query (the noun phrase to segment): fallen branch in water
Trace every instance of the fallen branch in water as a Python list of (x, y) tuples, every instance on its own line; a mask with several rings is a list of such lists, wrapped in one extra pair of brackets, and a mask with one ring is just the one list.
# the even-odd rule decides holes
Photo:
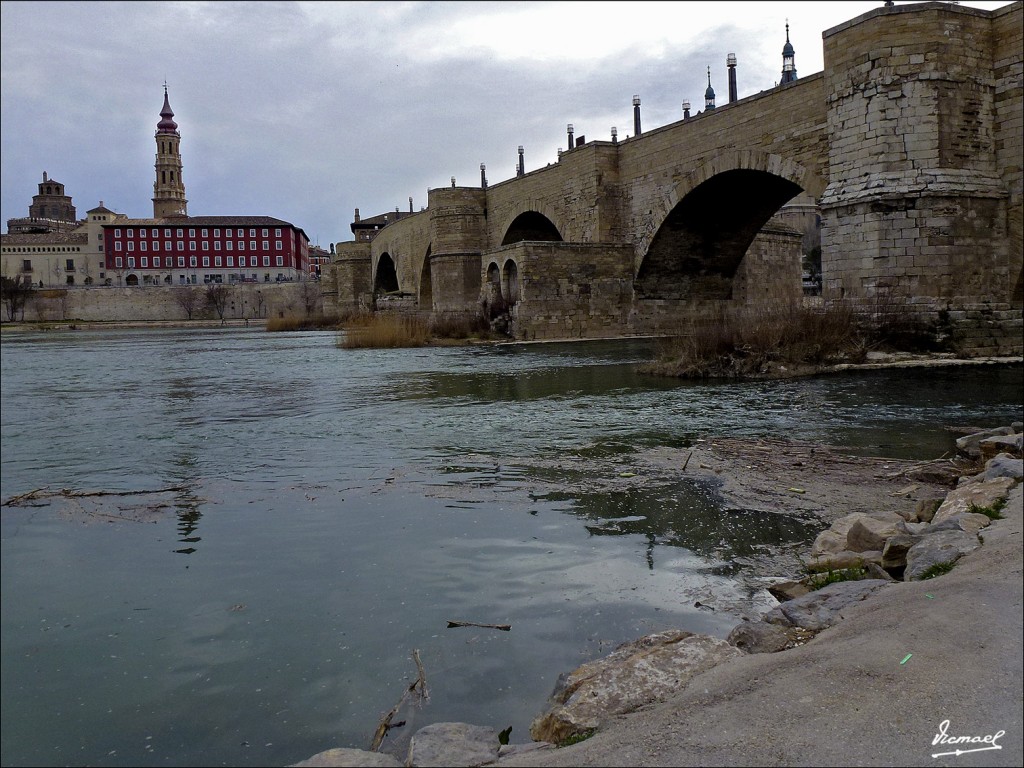
[(476, 627), (497, 629), (503, 631), (510, 631), (512, 625), (508, 624), (492, 624), (471, 622), (467, 622), (448, 620), (447, 624), (447, 628), (466, 627)]
[(52, 491), (45, 487), (12, 497), (2, 502), (0, 506), (16, 506), (24, 502), (56, 497), (75, 498), (106, 496), (126, 496), (145, 495), (172, 492), (179, 492), (189, 490), (189, 486), (179, 485), (159, 489), (127, 491), (78, 491), (65, 488), (58, 491)]
[(381, 720), (377, 727), (369, 750), (373, 752), (378, 751), (386, 735), (391, 728), (405, 725), (405, 720), (392, 724), (392, 720), (409, 696), (418, 689), (418, 694), (421, 701), (428, 697), (425, 674), (418, 650), (414, 648), (412, 655), (418, 671), (416, 680), (406, 689), (398, 702)]

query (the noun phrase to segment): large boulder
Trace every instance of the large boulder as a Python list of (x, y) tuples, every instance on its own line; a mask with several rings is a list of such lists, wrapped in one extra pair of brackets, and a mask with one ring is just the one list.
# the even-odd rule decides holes
[(809, 572), (814, 573), (863, 567), (871, 563), (880, 565), (882, 561), (882, 550), (858, 552), (847, 550), (831, 554), (827, 553), (810, 557), (804, 559), (805, 566)]
[(919, 580), (932, 566), (954, 564), (959, 558), (980, 546), (979, 536), (960, 530), (944, 530), (925, 536), (907, 552), (907, 564), (904, 574), (904, 581)]
[(728, 635), (727, 642), (736, 647), (748, 653), (768, 653), (777, 652), (785, 649), (789, 643), (790, 639), (785, 630), (779, 626), (762, 621), (739, 623)]
[(987, 461), (984, 471), (978, 476), (978, 480), (988, 480), (1003, 477), (1008, 477), (1018, 481), (1024, 478), (1024, 459), (1015, 458), (1008, 453), (1000, 453)]
[(879, 579), (865, 579), (854, 581), (835, 582), (799, 598), (783, 603), (770, 611), (764, 617), (764, 621), (785, 626), (794, 626), (815, 631), (825, 629), (840, 619), (842, 610), (864, 599), (873, 592), (889, 582)]
[(874, 551), (883, 551), (887, 539), (906, 532), (905, 521), (902, 517), (894, 513), (890, 519), (865, 516), (855, 522), (851, 527), (847, 535), (847, 549), (857, 552)]
[(1012, 477), (998, 477), (990, 480), (967, 484), (950, 491), (932, 519), (933, 524), (973, 511), (971, 507), (990, 508), (995, 504), (1002, 501), (1016, 482)]
[(858, 512), (847, 515), (833, 522), (830, 527), (817, 536), (810, 553), (812, 557), (820, 555), (835, 553), (855, 549), (848, 544), (850, 530), (857, 524), (866, 520), (877, 522), (889, 523), (894, 525), (905, 521), (898, 513), (881, 511), (868, 513)]
[(530, 733), (533, 740), (560, 743), (572, 736), (585, 734), (598, 727), (610, 717), (635, 710), (642, 706), (661, 700), (683, 687), (694, 676), (724, 661), (741, 656), (743, 652), (723, 640), (680, 630), (668, 630), (625, 643), (608, 656), (582, 665), (561, 680), (552, 697), (554, 706), (531, 723)]
[(334, 748), (318, 753), (303, 761), (293, 764), (293, 768), (355, 768), (359, 767), (372, 768), (400, 768), (403, 764), (389, 754), (366, 751), (352, 748)]
[(1001, 427), (982, 431), (960, 437), (956, 441), (956, 445), (958, 452), (971, 458), (981, 458), (981, 449), (980, 444), (982, 440), (995, 436), (1012, 435), (1014, 430), (1010, 427)]
[(882, 560), (881, 567), (885, 569), (897, 570), (905, 567), (906, 563), (906, 556), (911, 547), (918, 542), (919, 537), (906, 534), (898, 534), (886, 540), (882, 553)]
[(493, 728), (462, 723), (449, 723), (434, 723), (422, 728), (413, 735), (409, 747), (409, 756), (405, 766), (425, 767), (430, 766), (479, 766), (493, 762), (498, 758), (500, 745), (498, 731)]
[(987, 460), (992, 458), (999, 454), (1004, 452), (1016, 457), (1021, 457), (1024, 444), (1024, 435), (1018, 434), (1012, 435), (1003, 435), (990, 437), (982, 439), (979, 443), (980, 454), (983, 459)]

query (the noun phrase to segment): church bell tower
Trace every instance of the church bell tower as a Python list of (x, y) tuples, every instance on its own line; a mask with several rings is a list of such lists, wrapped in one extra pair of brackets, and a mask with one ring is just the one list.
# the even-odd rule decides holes
[(169, 102), (166, 83), (164, 89), (164, 101), (155, 135), (157, 149), (155, 166), (156, 176), (154, 186), (153, 206), (154, 218), (161, 218), (177, 216), (187, 216), (187, 201), (182, 176), (182, 165), (179, 145), (180, 135)]

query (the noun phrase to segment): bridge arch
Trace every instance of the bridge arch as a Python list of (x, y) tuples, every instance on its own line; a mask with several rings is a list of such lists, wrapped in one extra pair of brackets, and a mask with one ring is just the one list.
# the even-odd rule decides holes
[(649, 214), (649, 225), (638, 243), (635, 255), (635, 288), (637, 298), (696, 299), (727, 299), (732, 297), (732, 280), (744, 255), (758, 233), (783, 205), (804, 190), (819, 197), (825, 185), (800, 165), (775, 155), (750, 151), (739, 151), (720, 155), (696, 168), (682, 179)]
[(420, 272), (418, 303), (420, 309), (432, 310), (433, 306), (431, 270), (430, 262), (431, 258), (431, 246), (428, 244), (422, 264)]
[(384, 252), (379, 256), (376, 266), (374, 277), (373, 291), (374, 295), (397, 292), (399, 289), (399, 285), (394, 261), (388, 253)]
[(561, 228), (556, 224), (557, 218), (547, 206), (527, 204), (515, 212), (511, 221), (505, 229), (501, 242), (502, 246), (524, 241), (545, 241), (562, 242), (564, 239)]

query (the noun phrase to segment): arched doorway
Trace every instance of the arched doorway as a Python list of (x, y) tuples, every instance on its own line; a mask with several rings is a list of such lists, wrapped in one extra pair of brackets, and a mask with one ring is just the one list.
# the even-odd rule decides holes
[(137, 275), (133, 273), (134, 274), (130, 274), (126, 277), (125, 284), (128, 286), (138, 286), (139, 282), (139, 279)]

